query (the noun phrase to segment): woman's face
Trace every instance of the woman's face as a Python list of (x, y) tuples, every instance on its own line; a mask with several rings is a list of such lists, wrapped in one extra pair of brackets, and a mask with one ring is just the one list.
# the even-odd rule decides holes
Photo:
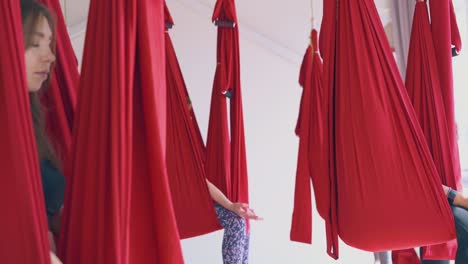
[(27, 80), (28, 88), (30, 92), (35, 92), (39, 90), (44, 82), (48, 79), (52, 63), (55, 61), (55, 56), (52, 51), (51, 46), (53, 35), (48, 20), (43, 16), (38, 19), (38, 22), (33, 32), (30, 32), (31, 36), (31, 45), (25, 49), (25, 60)]

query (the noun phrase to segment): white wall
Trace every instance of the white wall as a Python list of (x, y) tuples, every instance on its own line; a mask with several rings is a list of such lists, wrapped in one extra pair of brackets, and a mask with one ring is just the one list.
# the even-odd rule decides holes
[[(264, 41), (244, 26), (240, 20), (242, 82), (247, 150), (250, 186), (251, 206), (266, 220), (252, 224), (251, 253), (251, 263), (292, 263), (296, 264), (307, 263), (372, 263), (372, 255), (341, 245), (341, 261), (335, 262), (326, 255), (324, 224), (315, 212), (314, 219), (313, 240), (314, 244), (310, 246), (289, 242), (289, 233), (292, 209), (298, 141), (294, 134), (294, 129), (297, 116), (301, 90), (297, 84), (299, 66), (303, 55), (282, 58), (271, 53), (266, 45), (274, 45), (274, 43), (258, 45)], [(211, 92), (214, 73), (216, 45), (216, 28), (210, 23), (211, 9), (188, 5), (186, 1), (172, 0), (168, 2), (176, 26), (170, 31), (179, 59), (203, 135), (206, 136), (208, 122)], [(182, 241), (186, 264), (221, 264), (221, 251), (222, 231), (216, 233)], [(306, 32), (296, 38), (303, 38), (303, 51), (306, 47), (308, 34), (299, 24), (295, 30)]]

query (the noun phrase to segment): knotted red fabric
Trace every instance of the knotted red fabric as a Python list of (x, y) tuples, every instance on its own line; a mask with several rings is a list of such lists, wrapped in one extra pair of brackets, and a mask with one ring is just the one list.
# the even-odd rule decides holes
[[(176, 218), (180, 236), (182, 239), (206, 234), (221, 229), (220, 225), (215, 212), (213, 202), (208, 191), (203, 161), (204, 146), (199, 144), (200, 130), (195, 118), (189, 96), (169, 33), (167, 30), (165, 34), (166, 56), (167, 98), (167, 143), (166, 158), (169, 181)], [(166, 23), (173, 24), (172, 19), (166, 7)]]
[(333, 1), (324, 1), (324, 19), (322, 23), (321, 46), (324, 64), (324, 93), (326, 100), (325, 123), (329, 125), (325, 130), (330, 141), (324, 141), (330, 148), (328, 170), (330, 177), (330, 211), (328, 221), (331, 227), (328, 231), (328, 253), (333, 257), (338, 258), (338, 243), (337, 234), (347, 244), (363, 250), (372, 251), (407, 248), (423, 245), (442, 243), (455, 238), (453, 216), (442, 189), (440, 180), (428, 146), (400, 75), (373, 0), (346, 0), (337, 2)]
[(166, 169), (166, 89), (164, 31), (164, 6), (162, 0), (122, 1), (109, 1), (91, 0), (90, 8), (73, 139), (71, 164), (72, 180), (68, 182), (62, 227), (63, 242), (61, 253), (64, 263), (114, 263), (118, 264), (141, 263), (183, 263), (179, 236), (172, 204)]
[[(445, 110), (439, 78), (437, 66), (436, 53), (432, 40), (428, 7), (426, 2), (417, 2), (414, 15), (413, 22), (412, 34), (410, 42), (406, 80), (406, 86), (414, 108), (425, 136), (440, 178), (441, 182), (445, 185), (455, 189), (461, 189), (460, 166), (458, 158), (452, 158), (452, 144), (449, 129), (450, 124), (446, 118)], [(425, 259), (455, 259), (457, 248), (456, 239), (447, 244), (431, 246), (423, 250)]]
[(42, 91), (42, 101), (46, 111), (47, 131), (58, 157), (63, 164), (67, 164), (70, 152), (73, 122), (76, 105), (76, 100), (77, 88), (79, 79), (78, 66), (61, 8), (59, 0), (39, 0), (39, 2), (47, 6), (56, 16), (56, 59), (54, 67), (54, 73), (51, 80), (50, 86)]
[[(214, 81), (211, 103), (207, 141), (206, 164), (206, 172), (207, 178), (221, 190), (231, 201), (236, 202), (248, 203), (248, 177), (247, 172), (242, 99), (240, 76), (240, 64), (239, 35), (235, 4), (234, 0), (217, 0), (212, 20), (218, 24), (217, 61), (217, 66)], [(230, 96), (230, 135), (228, 130), (227, 97)]]
[(296, 127), (296, 134), (300, 137), (299, 145), (298, 162), (296, 175), (294, 208), (292, 220), (292, 228), (290, 234), (290, 240), (307, 243), (312, 243), (312, 229), (311, 190), (310, 184), (312, 180), (316, 201), (317, 209), (320, 215), (323, 219), (328, 220), (328, 211), (330, 207), (329, 181), (329, 177), (323, 177), (324, 166), (326, 166), (328, 157), (323, 154), (327, 152), (323, 149), (327, 147), (323, 142), (324, 124), (323, 120), (324, 106), (323, 90), (322, 83), (323, 65), (318, 50), (318, 38), (317, 31), (313, 30), (311, 34), (311, 44), (306, 50), (300, 72), (299, 82), (303, 89), (300, 107), (299, 116)]
[(2, 263), (28, 264), (33, 263), (50, 264), (49, 245), (47, 235), (47, 225), (41, 179), (32, 119), (26, 81), (24, 58), (24, 48), (20, 7), (19, 0), (5, 0), (0, 2), (0, 34), (2, 38), (0, 45), (0, 122), (2, 126), (0, 133), (0, 165), (2, 169), (2, 181), (0, 193), (0, 206), (2, 210), (2, 215), (0, 219), (0, 232), (2, 236), (0, 243), (0, 259)]

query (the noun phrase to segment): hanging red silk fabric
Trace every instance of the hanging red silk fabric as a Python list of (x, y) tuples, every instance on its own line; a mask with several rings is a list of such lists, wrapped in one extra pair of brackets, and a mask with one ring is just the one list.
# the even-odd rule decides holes
[[(461, 189), (460, 170), (460, 166), (458, 158), (452, 159), (452, 144), (449, 129), (450, 124), (446, 118), (441, 86), (439, 81), (436, 57), (436, 53), (433, 46), (430, 24), (429, 13), (426, 2), (417, 2), (414, 15), (412, 33), (409, 50), (408, 63), (406, 78), (406, 87), (421, 126), (424, 133), (442, 184), (443, 184), (455, 189)], [(456, 239), (446, 244), (430, 246), (424, 249), (423, 259), (455, 259), (457, 248)]]
[(162, 0), (116, 1), (91, 0), (76, 117), (74, 128), (71, 164), (71, 180), (67, 186), (67, 196), (62, 224), (62, 238), (61, 255), (64, 263), (114, 263), (118, 264), (141, 263), (183, 263), (179, 237), (170, 194), (165, 161), (166, 141), (166, 88), (164, 36), (164, 8)]
[(354, 247), (369, 251), (408, 248), (416, 246), (441, 243), (455, 238), (453, 219), (428, 147), (395, 62), (374, 2), (370, 0), (346, 0), (342, 1), (324, 1), (324, 18), (322, 24), (321, 47), (324, 63), (324, 84), (326, 112), (325, 124), (329, 125), (325, 130), (330, 141), (324, 141), (329, 147), (330, 199), (329, 222), (332, 228), (327, 231), (328, 253), (333, 257), (338, 258), (338, 241), (336, 234), (346, 243)]
[(47, 235), (47, 225), (42, 187), (31, 113), (26, 83), (24, 56), (24, 49), (21, 19), (20, 5), (18, 0), (2, 0), (0, 4), (0, 34), (2, 38), (0, 45), (0, 120), (2, 127), (0, 134), (0, 165), (2, 169), (2, 181), (0, 193), (0, 206), (2, 210), (2, 215), (0, 219), (0, 232), (2, 236), (0, 243), (0, 259), (2, 263), (28, 264), (32, 263), (45, 264), (50, 264), (49, 245)]
[[(214, 23), (218, 25), (217, 60), (217, 66), (214, 81), (210, 111), (205, 167), (207, 178), (221, 190), (231, 201), (248, 203), (248, 182), (246, 158), (244, 128), (240, 79), (239, 34), (234, 0), (217, 0), (213, 16)], [(227, 101), (230, 96), (230, 135), (228, 129)]]
[(322, 66), (322, 62), (318, 50), (318, 35), (316, 29), (311, 32), (311, 44), (306, 50), (300, 72), (299, 82), (303, 89), (298, 121), (296, 127), (296, 134), (300, 137), (299, 145), (298, 162), (296, 175), (294, 208), (292, 220), (292, 227), (290, 235), (291, 240), (301, 242), (308, 243), (312, 243), (312, 221), (311, 194), (310, 181), (312, 180), (316, 200), (317, 210), (322, 218), (328, 220), (328, 211), (330, 207), (329, 181), (329, 177), (322, 177), (324, 168), (327, 164), (327, 157), (324, 150), (325, 146), (323, 140), (323, 133), (324, 129), (323, 116), (324, 111), (323, 107)]
[[(199, 145), (199, 138), (200, 132), (193, 112), (188, 93), (169, 33), (166, 29), (165, 37), (166, 55), (167, 99), (167, 143), (166, 158), (169, 182), (179, 232), (181, 239), (197, 236), (212, 232), (221, 229), (220, 225), (215, 212), (213, 202), (208, 191), (203, 161), (203, 145)], [(166, 6), (166, 26), (174, 24)]]
[(58, 0), (39, 0), (39, 2), (47, 6), (56, 16), (56, 28), (57, 32), (56, 39), (56, 60), (50, 86), (42, 92), (42, 100), (46, 110), (47, 130), (59, 158), (63, 164), (67, 163), (71, 145), (71, 134), (76, 103), (76, 93), (79, 77), (77, 61), (73, 50), (65, 21), (60, 4)]
[(451, 42), (455, 49), (457, 53), (460, 53), (462, 48), (462, 42), (460, 33), (457, 22), (454, 8), (453, 3), (453, 1), (450, 1), (450, 17), (451, 37)]
[(458, 53), (461, 49), (461, 40), (456, 21), (452, 0), (441, 0), (439, 1), (429, 1), (430, 6), (431, 28), (432, 38), (438, 69), (438, 76), (440, 81), (440, 85), (442, 93), (442, 97), (445, 110), (445, 114), (448, 125), (450, 141), (451, 154), (450, 158), (453, 159), (453, 163), (458, 166), (454, 172), (454, 178), (456, 182), (456, 190), (462, 191), (461, 174), (457, 136), (457, 131), (455, 119), (454, 108), (453, 78), (452, 63), (452, 45), (453, 43)]

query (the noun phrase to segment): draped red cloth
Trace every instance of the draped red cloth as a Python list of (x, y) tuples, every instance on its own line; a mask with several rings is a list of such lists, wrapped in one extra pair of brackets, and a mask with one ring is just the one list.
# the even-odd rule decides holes
[(455, 48), (458, 53), (461, 51), (462, 47), (462, 42), (460, 33), (457, 22), (454, 8), (453, 3), (453, 1), (450, 1), (450, 16), (451, 36), (451, 40), (452, 46), (453, 44)]
[(399, 250), (396, 250), (392, 251), (392, 264), (420, 264), (421, 262), (418, 256), (413, 248), (409, 249)]
[(42, 101), (46, 109), (47, 131), (59, 158), (64, 164), (68, 162), (68, 157), (70, 153), (73, 121), (76, 105), (76, 99), (77, 87), (79, 79), (78, 66), (61, 8), (59, 0), (39, 0), (39, 2), (47, 6), (56, 16), (56, 60), (50, 86), (42, 92)]
[(64, 263), (114, 263), (118, 264), (137, 263), (183, 263), (179, 237), (169, 189), (166, 167), (166, 88), (164, 34), (164, 9), (162, 0), (116, 1), (91, 0), (89, 15), (73, 140), (71, 164), (72, 180), (68, 182), (64, 212), (61, 253)]
[[(451, 46), (453, 42), (458, 52), (461, 50), (461, 40), (453, 8), (453, 4), (451, 0), (442, 0), (440, 1), (430, 1), (431, 28), (433, 45), (436, 51), (436, 58), (441, 89), (446, 118), (449, 126), (449, 133), (451, 141), (451, 147), (452, 151), (451, 158), (454, 159), (454, 163), (459, 165), (459, 156), (454, 109), (453, 81), (452, 58)], [(457, 190), (461, 191), (461, 171), (458, 167), (454, 176), (457, 182)]]
[(0, 165), (2, 169), (2, 181), (0, 193), (0, 205), (2, 212), (0, 219), (0, 232), (2, 237), (0, 241), (0, 259), (2, 263), (28, 264), (33, 263), (46, 264), (50, 263), (49, 246), (47, 235), (47, 225), (42, 187), (31, 113), (26, 83), (21, 15), (19, 1), (15, 0), (5, 0), (0, 2), (0, 34), (2, 38), (0, 45), (0, 121), (2, 125), (0, 132)]
[[(213, 21), (223, 24), (227, 21), (236, 23), (234, 27), (218, 26), (217, 59), (217, 66), (214, 81), (212, 96), (207, 140), (206, 165), (206, 172), (207, 178), (221, 190), (232, 202), (239, 202), (248, 203), (248, 181), (246, 159), (245, 143), (241, 88), (240, 79), (240, 65), (239, 36), (236, 12), (234, 0), (217, 0), (213, 16)], [(228, 118), (226, 102), (226, 93), (232, 93), (232, 97), (229, 104), (230, 110), (230, 135), (228, 129)]]
[[(171, 190), (173, 203), (179, 232), (181, 238), (187, 238), (201, 235), (221, 229), (220, 225), (215, 212), (213, 202), (208, 191), (203, 161), (203, 145), (199, 144), (198, 137), (200, 134), (198, 126), (189, 101), (189, 96), (175, 52), (169, 33), (166, 31), (165, 37), (166, 55), (167, 101), (167, 143), (166, 158), (169, 182)], [(174, 24), (167, 10), (166, 15), (166, 23)]]
[[(415, 110), (424, 133), (441, 181), (445, 185), (449, 186), (455, 189), (461, 189), (460, 166), (458, 158), (452, 158), (452, 144), (449, 129), (450, 124), (446, 118), (444, 105), (437, 67), (436, 54), (432, 40), (428, 7), (426, 2), (417, 2), (414, 15), (412, 33), (409, 50), (408, 63), (406, 78), (406, 86)], [(431, 246), (423, 250), (426, 259), (455, 259), (457, 248), (456, 239), (446, 244)]]
[(327, 232), (328, 253), (333, 257), (338, 258), (338, 234), (343, 241), (354, 247), (369, 251), (377, 251), (407, 248), (423, 245), (442, 243), (455, 238), (453, 216), (442, 189), (435, 165), (393, 57), (392, 52), (373, 0), (347, 0), (337, 2), (333, 1), (324, 1), (324, 18), (322, 22), (321, 45), (324, 64), (324, 91), (326, 111), (325, 145), (329, 146), (330, 205), (328, 223), (332, 226)]
[(327, 164), (327, 157), (324, 153), (324, 148), (329, 146), (324, 145), (323, 136), (324, 129), (323, 116), (324, 111), (323, 106), (323, 90), (322, 83), (323, 65), (318, 50), (318, 38), (317, 31), (313, 30), (311, 34), (311, 44), (306, 50), (300, 72), (299, 82), (303, 89), (298, 121), (296, 127), (296, 133), (300, 139), (299, 143), (298, 162), (296, 176), (294, 205), (294, 209), (292, 219), (292, 228), (290, 234), (290, 240), (307, 243), (312, 243), (312, 227), (311, 192), (310, 181), (312, 181), (316, 200), (317, 209), (320, 215), (323, 219), (328, 220), (328, 211), (330, 207), (329, 178), (323, 176), (322, 172)]

